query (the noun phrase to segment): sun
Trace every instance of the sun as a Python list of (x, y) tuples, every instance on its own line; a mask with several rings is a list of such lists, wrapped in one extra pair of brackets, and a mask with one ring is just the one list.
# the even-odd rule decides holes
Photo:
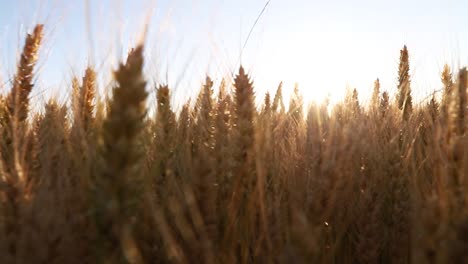
[[(347, 84), (345, 77), (338, 76), (332, 71), (326, 69), (331, 66), (326, 67), (321, 63), (322, 66), (318, 66), (311, 62), (303, 62), (299, 59), (293, 63), (286, 59), (287, 62), (281, 64), (284, 65), (290, 64), (295, 66), (286, 67), (282, 69), (278, 70), (274, 67), (269, 71), (274, 72), (266, 75), (271, 79), (268, 81), (270, 94), (274, 94), (279, 82), (282, 81), (283, 96), (285, 103), (288, 103), (295, 87), (297, 86), (300, 93), (303, 98), (305, 105), (312, 103), (321, 103), (327, 100), (328, 101), (333, 104), (343, 99), (345, 95), (347, 88), (351, 84)], [(276, 84), (271, 81), (276, 82)]]
[(259, 55), (258, 63), (256, 63), (253, 76), (266, 82), (271, 89), (275, 89), (277, 85), (272, 84), (271, 81), (283, 81), (283, 89), (286, 103), (289, 100), (288, 95), (292, 93), (294, 87), (297, 84), (306, 104), (313, 102), (320, 103), (325, 100), (335, 103), (343, 99), (348, 88), (366, 89), (373, 84), (373, 79), (359, 70), (368, 68), (364, 61), (358, 59), (359, 56), (350, 52), (353, 47), (343, 48), (343, 36), (330, 36), (324, 41), (314, 41), (313, 36), (305, 37), (296, 41), (289, 41), (280, 47), (275, 51), (264, 51), (264, 54)]

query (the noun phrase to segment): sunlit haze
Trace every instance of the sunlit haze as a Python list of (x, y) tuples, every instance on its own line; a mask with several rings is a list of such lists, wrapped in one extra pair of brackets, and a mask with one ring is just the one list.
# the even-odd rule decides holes
[(157, 83), (166, 82), (175, 89), (174, 100), (177, 104), (198, 91), (206, 73), (218, 81), (223, 77), (228, 77), (237, 70), (240, 62), (252, 76), (258, 101), (262, 99), (266, 91), (274, 92), (279, 82), (284, 80), (285, 94), (289, 94), (297, 81), (306, 101), (319, 101), (328, 96), (334, 101), (342, 97), (347, 88), (357, 88), (363, 101), (369, 97), (374, 80), (380, 78), (383, 90), (395, 92), (399, 51), (406, 43), (410, 53), (413, 94), (417, 102), (441, 87), (439, 76), (443, 65), (447, 63), (455, 68), (468, 63), (468, 19), (466, 12), (468, 5), (465, 1), (445, 0), (382, 1), (374, 0), (333, 0), (327, 1), (305, 0), (272, 0), (258, 21), (241, 56), (241, 48), (266, 1), (252, 0), (225, 1), (211, 0), (198, 1), (176, 0), (147, 1), (143, 0), (121, 1), (78, 1), (51, 1), (5, 0), (0, 4), (0, 55), (1, 79), (3, 84), (14, 72), (14, 66), (24, 33), (30, 30), (35, 23), (45, 23), (47, 33), (37, 81), (40, 89), (33, 92), (33, 96), (61, 95), (60, 86), (69, 83), (73, 74), (81, 74), (88, 62), (109, 73), (126, 52), (143, 34), (145, 22), (149, 22), (146, 45), (148, 79)]

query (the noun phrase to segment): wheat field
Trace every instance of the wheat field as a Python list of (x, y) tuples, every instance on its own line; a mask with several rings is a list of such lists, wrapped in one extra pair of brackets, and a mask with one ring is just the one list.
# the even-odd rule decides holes
[[(397, 94), (382, 93), (377, 78), (370, 103), (359, 103), (357, 91), (349, 91), (344, 100), (334, 105), (325, 102), (306, 105), (296, 88), (288, 105), (283, 100), (281, 83), (274, 95), (266, 94), (262, 105), (255, 104), (255, 88), (250, 76), (240, 66), (232, 83), (225, 81), (217, 88), (208, 76), (199, 94), (176, 112), (171, 105), (171, 87), (163, 84), (151, 88), (144, 73), (143, 45), (135, 46), (113, 74), (112, 96), (106, 100), (97, 96), (96, 70), (92, 65), (83, 70), (83, 76), (74, 76), (71, 87), (65, 87), (72, 95), (68, 104), (51, 99), (38, 112), (30, 110), (30, 93), (34, 88), (35, 66), (43, 39), (44, 25), (38, 25), (27, 35), (10, 89), (0, 99), (0, 263), (434, 263), (468, 263), (468, 178), (468, 139), (466, 135), (467, 70), (445, 67), (440, 76), (442, 92), (417, 105), (412, 101), (409, 51), (405, 45), (400, 52)], [(148, 99), (149, 90), (156, 92), (156, 102)], [(148, 114), (149, 106), (156, 108), (155, 114)]]

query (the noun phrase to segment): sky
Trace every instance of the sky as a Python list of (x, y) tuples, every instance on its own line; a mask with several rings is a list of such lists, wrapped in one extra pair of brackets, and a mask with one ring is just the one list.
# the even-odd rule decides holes
[(441, 88), (440, 72), (446, 62), (455, 69), (468, 64), (468, 15), (468, 2), (451, 0), (352, 0), (271, 0), (255, 27), (242, 53), (241, 49), (254, 23), (267, 1), (263, 0), (86, 0), (81, 1), (49, 0), (1, 0), (0, 5), (0, 84), (7, 90), (9, 78), (15, 73), (15, 66), (26, 32), (30, 32), (35, 23), (44, 23), (46, 27), (45, 43), (41, 50), (35, 90), (31, 96), (44, 100), (51, 96), (67, 98), (72, 76), (81, 75), (88, 64), (93, 65), (99, 70), (102, 90), (109, 87), (112, 70), (116, 69), (118, 62), (125, 58), (126, 51), (140, 40), (148, 23), (145, 45), (147, 77), (151, 87), (158, 83), (166, 83), (173, 88), (173, 101), (176, 108), (198, 92), (206, 75), (210, 75), (217, 83), (223, 78), (232, 78), (241, 63), (250, 74), (254, 82), (257, 100), (261, 101), (266, 92), (274, 93), (280, 81), (284, 82), (285, 95), (290, 94), (296, 82), (307, 101), (321, 101), (328, 96), (333, 102), (342, 98), (346, 90), (356, 88), (359, 92), (361, 100), (366, 101), (370, 96), (375, 78), (379, 78), (383, 89), (393, 94), (396, 90), (399, 50), (406, 44), (409, 50), (413, 94), (417, 101), (422, 101), (433, 92)]

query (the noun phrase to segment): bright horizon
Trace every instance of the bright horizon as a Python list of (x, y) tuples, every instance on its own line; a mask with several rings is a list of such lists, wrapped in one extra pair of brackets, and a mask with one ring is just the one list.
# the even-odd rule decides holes
[[(413, 95), (418, 101), (442, 87), (439, 75), (444, 64), (448, 63), (454, 70), (468, 64), (468, 28), (468, 18), (463, 12), (468, 9), (468, 4), (461, 1), (375, 1), (359, 0), (350, 2), (345, 0), (323, 1), (296, 0), (290, 1), (271, 0), (253, 31), (242, 57), (242, 63), (253, 79), (257, 100), (261, 101), (266, 91), (274, 94), (279, 82), (283, 80), (286, 97), (297, 82), (306, 101), (321, 101), (329, 94), (333, 102), (342, 98), (347, 88), (357, 88), (361, 101), (366, 101), (372, 91), (374, 80), (379, 77), (383, 90), (395, 94), (399, 51), (406, 44), (409, 48)], [(216, 81), (238, 70), (240, 50), (254, 22), (267, 1), (218, 1), (214, 0), (196, 1), (178, 0), (89, 1), (88, 7), (85, 1), (6, 0), (0, 6), (0, 76), (2, 85), (14, 74), (17, 55), (24, 41), (26, 31), (30, 31), (35, 23), (46, 23), (45, 45), (41, 49), (37, 86), (31, 95), (47, 98), (56, 95), (63, 98), (63, 85), (69, 85), (73, 74), (81, 75), (89, 61), (95, 66), (106, 81), (128, 47), (136, 43), (144, 28), (145, 19), (150, 15), (146, 47), (147, 77), (150, 82), (167, 82), (174, 91), (174, 101), (177, 107), (189, 97), (196, 95), (207, 73)]]

